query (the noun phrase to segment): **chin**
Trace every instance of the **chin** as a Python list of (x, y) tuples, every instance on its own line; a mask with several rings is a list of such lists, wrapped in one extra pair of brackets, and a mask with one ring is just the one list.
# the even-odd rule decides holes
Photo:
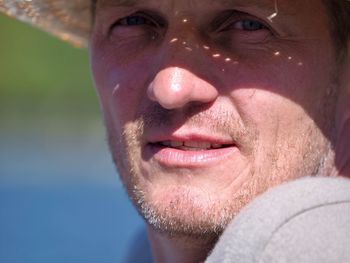
[[(134, 191), (130, 193), (135, 204), (140, 214), (153, 229), (158, 232), (177, 237), (212, 238), (217, 237), (224, 230), (227, 225), (234, 217), (236, 208), (231, 205), (238, 202), (223, 202), (224, 197), (218, 198), (217, 195), (211, 194), (204, 190), (190, 186), (182, 185), (157, 187), (147, 188), (141, 186), (134, 187)], [(212, 193), (216, 191), (211, 190)]]

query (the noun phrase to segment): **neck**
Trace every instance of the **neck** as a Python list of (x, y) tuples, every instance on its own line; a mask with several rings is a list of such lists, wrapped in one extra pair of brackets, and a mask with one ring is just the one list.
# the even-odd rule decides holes
[(180, 262), (185, 263), (204, 262), (207, 257), (213, 248), (218, 238), (206, 238), (176, 237), (170, 236), (164, 233), (158, 233), (150, 227), (148, 229), (148, 234), (149, 238), (154, 261), (156, 263), (171, 263)]

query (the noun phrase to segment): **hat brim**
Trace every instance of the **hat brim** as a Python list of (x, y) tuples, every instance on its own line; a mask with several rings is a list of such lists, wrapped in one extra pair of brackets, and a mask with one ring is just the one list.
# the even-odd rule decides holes
[(24, 0), (0, 0), (0, 11), (10, 16), (31, 24), (37, 27), (77, 46), (83, 47), (87, 48), (91, 25), (91, 0)]

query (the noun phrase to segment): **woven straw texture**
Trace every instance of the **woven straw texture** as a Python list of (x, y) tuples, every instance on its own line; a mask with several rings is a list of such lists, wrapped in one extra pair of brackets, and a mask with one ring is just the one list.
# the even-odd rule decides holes
[(11, 17), (14, 17), (20, 20), (33, 25), (77, 46), (86, 47), (88, 42), (91, 24), (91, 0), (69, 0), (71, 1), (63, 0), (0, 0), (0, 12), (4, 13)]

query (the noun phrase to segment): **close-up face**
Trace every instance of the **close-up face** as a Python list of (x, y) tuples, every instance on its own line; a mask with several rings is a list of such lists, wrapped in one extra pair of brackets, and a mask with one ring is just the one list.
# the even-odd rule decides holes
[(333, 162), (332, 144), (334, 111), (338, 83), (336, 68), (336, 59), (326, 10), (320, 0), (259, 0), (255, 1), (237, 0), (166, 0), (124, 1), (100, 0), (96, 2), (95, 17), (90, 46), (93, 73), (106, 123), (110, 148), (122, 179), (130, 196), (140, 212), (154, 229), (176, 235), (210, 236), (221, 232), (232, 218), (252, 199), (269, 188), (282, 182), (303, 176), (327, 174)]

